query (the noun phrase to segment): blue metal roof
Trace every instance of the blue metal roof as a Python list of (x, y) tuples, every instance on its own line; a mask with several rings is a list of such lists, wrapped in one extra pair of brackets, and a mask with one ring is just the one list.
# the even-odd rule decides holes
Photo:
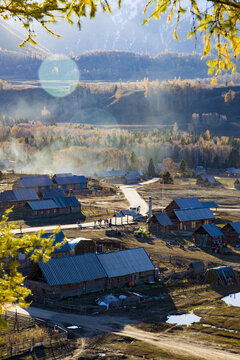
[(71, 196), (73, 197), (59, 197), (53, 198), (53, 200), (57, 205), (58, 208), (62, 208), (75, 207), (81, 206), (80, 202), (79, 202), (75, 196)]
[(33, 189), (16, 189), (12, 190), (7, 190), (0, 193), (0, 202), (11, 202), (22, 201), (39, 200), (39, 198), (35, 190)]
[(186, 198), (174, 199), (175, 203), (176, 202), (180, 209), (192, 209), (201, 208), (202, 206), (201, 202), (195, 197), (190, 197), (192, 198)]
[(172, 222), (166, 213), (155, 213), (157, 214), (153, 214), (159, 223), (160, 225), (165, 226), (172, 225)]
[(235, 231), (239, 234), (240, 234), (240, 222), (229, 222), (229, 223)]
[[(55, 234), (55, 239), (53, 243), (54, 246), (59, 243), (60, 243), (64, 240), (65, 236), (63, 232), (61, 230), (59, 233)], [(59, 248), (55, 248), (54, 251), (55, 252), (66, 252), (71, 250), (71, 248), (68, 242), (65, 242), (64, 245)], [(52, 233), (45, 233), (40, 237), (44, 238), (48, 238), (54, 234)]]
[(212, 201), (201, 201), (201, 205), (202, 203), (203, 207), (210, 208), (218, 208), (219, 206), (216, 202)]
[(178, 220), (182, 222), (189, 221), (204, 220), (211, 219), (215, 219), (215, 217), (211, 210), (208, 208), (198, 208), (196, 209), (190, 209), (178, 210), (174, 210), (175, 215), (177, 216)]
[(129, 215), (131, 215), (131, 211), (128, 209), (124, 210), (121, 210), (121, 212), (124, 216)]
[(20, 187), (34, 187), (47, 186), (54, 185), (54, 184), (48, 175), (34, 175), (30, 176), (24, 176), (19, 180), (17, 181)]
[(130, 171), (126, 174), (125, 179), (131, 180), (138, 179), (140, 179), (143, 175), (144, 174), (140, 171)]
[(224, 235), (220, 229), (214, 224), (205, 224), (207, 225), (202, 225), (202, 229), (203, 227), (205, 231), (212, 237), (219, 237)]
[(56, 197), (63, 197), (65, 196), (63, 190), (61, 189), (45, 189), (41, 190), (41, 192), (43, 199), (52, 199)]
[(83, 282), (108, 277), (102, 266), (95, 253), (89, 253), (80, 255), (70, 256), (59, 258), (53, 258), (44, 264), (43, 260), (38, 263), (41, 270), (47, 282), (50, 286), (63, 285)]
[(58, 205), (52, 200), (40, 200), (38, 201), (30, 201), (26, 203), (30, 206), (30, 208), (33, 210), (43, 210), (54, 209), (58, 208)]
[(96, 254), (99, 260), (106, 272), (108, 277), (112, 277), (123, 276), (136, 273), (145, 271), (154, 270), (154, 266), (148, 255), (143, 247), (138, 248), (130, 249), (115, 252)]
[(122, 218), (125, 216), (120, 212), (116, 213), (113, 215), (113, 216), (117, 218)]
[(67, 185), (76, 184), (87, 183), (87, 180), (85, 176), (78, 176), (74, 175), (70, 176), (59, 176), (58, 178), (57, 174), (54, 179), (57, 184), (60, 185)]

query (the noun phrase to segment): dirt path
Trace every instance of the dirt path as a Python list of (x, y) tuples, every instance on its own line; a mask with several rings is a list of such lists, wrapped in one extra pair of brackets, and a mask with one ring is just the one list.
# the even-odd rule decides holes
[(173, 335), (164, 335), (155, 333), (151, 333), (140, 330), (128, 325), (120, 332), (115, 332), (116, 335), (126, 336), (146, 342), (159, 348), (163, 351), (167, 353), (172, 355), (172, 359), (177, 358), (180, 356), (188, 356), (193, 360), (240, 360), (240, 353), (237, 354), (228, 352), (209, 344), (204, 344), (196, 342), (187, 341), (180, 337)]
[[(31, 307), (27, 311), (18, 307), (18, 312), (27, 315), (38, 317), (51, 320), (54, 322), (65, 323), (81, 326), (83, 329), (86, 337), (94, 336), (103, 333), (112, 333), (121, 336), (129, 337), (146, 342), (157, 347), (163, 351), (172, 355), (172, 359), (186, 356), (193, 360), (240, 360), (240, 353), (237, 354), (229, 352), (210, 344), (188, 341), (182, 336), (164, 334), (152, 333), (140, 330), (129, 324), (133, 323), (128, 316), (113, 316), (106, 314), (102, 316), (101, 315), (96, 317), (65, 313), (60, 313), (48, 310)], [(84, 350), (84, 342), (83, 340), (82, 345), (75, 355), (71, 358), (77, 358)]]

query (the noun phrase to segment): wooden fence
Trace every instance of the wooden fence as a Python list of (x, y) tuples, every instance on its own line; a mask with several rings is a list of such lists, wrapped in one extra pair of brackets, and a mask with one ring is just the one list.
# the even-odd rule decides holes
[(0, 359), (6, 359), (27, 352), (34, 352), (36, 348), (42, 346), (47, 347), (52, 349), (57, 343), (59, 347), (64, 347), (67, 339), (68, 335), (67, 331), (58, 326), (44, 320), (36, 318), (32, 318), (28, 316), (8, 311), (7, 311), (0, 317), (7, 321), (8, 325), (8, 329), (0, 332), (0, 335), (10, 335), (17, 332), (21, 332), (23, 330), (34, 328), (35, 326), (47, 328), (48, 336), (36, 339), (27, 340), (22, 342), (5, 344), (0, 347)]

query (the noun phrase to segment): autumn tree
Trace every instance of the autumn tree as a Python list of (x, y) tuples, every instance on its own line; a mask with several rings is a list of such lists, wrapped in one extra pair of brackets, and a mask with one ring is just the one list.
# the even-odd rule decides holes
[(162, 170), (161, 170), (163, 174), (168, 172), (172, 175), (175, 175), (177, 170), (177, 168), (175, 162), (170, 158), (165, 158), (164, 160), (163, 158), (162, 166)]
[[(55, 233), (48, 238), (43, 238), (41, 230), (38, 234), (25, 233), (20, 237), (14, 236), (11, 231), (13, 230), (14, 226), (8, 224), (8, 217), (11, 209), (4, 214), (0, 223), (0, 303), (0, 316), (7, 308), (8, 304), (15, 304), (23, 307), (27, 307), (26, 299), (32, 292), (23, 285), (24, 277), (19, 270), (20, 265), (18, 261), (19, 253), (22, 252), (33, 261), (36, 262), (41, 258), (46, 262), (50, 259), (50, 255), (54, 250), (53, 242), (55, 238)], [(0, 318), (0, 326), (6, 326), (6, 323)], [(60, 247), (63, 243), (56, 245), (56, 247)]]

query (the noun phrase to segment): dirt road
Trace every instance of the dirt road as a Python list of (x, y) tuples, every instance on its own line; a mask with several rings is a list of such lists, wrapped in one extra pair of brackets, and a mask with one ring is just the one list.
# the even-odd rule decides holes
[(96, 316), (87, 316), (75, 314), (63, 313), (59, 313), (38, 308), (30, 307), (27, 311), (18, 307), (18, 312), (33, 316), (51, 320), (54, 322), (62, 323), (80, 326), (84, 331), (84, 336), (89, 337), (104, 333), (112, 333), (120, 336), (124, 336), (133, 338), (155, 346), (164, 352), (172, 355), (172, 359), (179, 359), (181, 355), (183, 358), (186, 357), (192, 360), (240, 360), (240, 353), (231, 353), (211, 344), (201, 343), (197, 341), (188, 340), (181, 335), (176, 335), (157, 333), (152, 333), (140, 330), (133, 326), (133, 321), (130, 320), (128, 316), (112, 316), (107, 314)]
[(157, 181), (160, 179), (158, 178), (154, 178), (152, 179), (138, 184), (130, 185), (121, 185), (120, 188), (126, 198), (131, 206), (136, 205), (140, 206), (140, 212), (144, 217), (148, 212), (148, 205), (142, 197), (138, 194), (137, 189), (140, 186), (146, 185)]

